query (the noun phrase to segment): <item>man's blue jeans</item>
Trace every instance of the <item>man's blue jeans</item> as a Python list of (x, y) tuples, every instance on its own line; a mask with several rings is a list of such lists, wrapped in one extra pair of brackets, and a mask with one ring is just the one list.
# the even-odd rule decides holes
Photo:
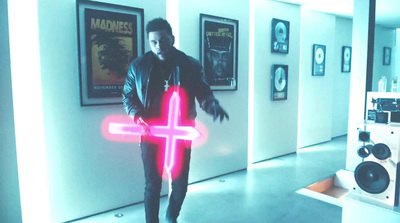
[[(154, 137), (151, 142), (144, 137), (142, 137), (140, 147), (141, 147), (145, 178), (145, 187), (144, 198), (146, 221), (148, 223), (159, 223), (159, 217), (160, 195), (162, 180), (162, 172), (164, 165), (164, 160), (165, 150), (163, 146), (159, 146), (159, 143), (154, 142)], [(178, 216), (186, 194), (188, 185), (188, 178), (190, 158), (191, 153), (190, 144), (186, 144), (185, 148), (177, 148), (176, 153), (182, 157), (181, 167), (178, 175), (173, 177), (172, 182), (172, 189), (166, 214), (166, 218), (173, 222), (175, 222)], [(176, 163), (174, 167), (180, 164)]]

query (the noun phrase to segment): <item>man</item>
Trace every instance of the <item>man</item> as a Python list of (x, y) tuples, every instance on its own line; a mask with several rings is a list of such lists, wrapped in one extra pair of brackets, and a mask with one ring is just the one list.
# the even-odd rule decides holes
[[(151, 50), (133, 61), (130, 65), (122, 94), (124, 107), (128, 115), (132, 117), (135, 123), (147, 126), (147, 122), (154, 118), (158, 118), (162, 116), (162, 99), (166, 91), (172, 86), (177, 86), (185, 92), (187, 96), (187, 100), (186, 111), (180, 112), (185, 115), (181, 120), (189, 120), (190, 124), (194, 126), (194, 120), (196, 116), (195, 99), (197, 99), (202, 109), (214, 116), (214, 122), (218, 117), (221, 121), (225, 118), (229, 119), (228, 115), (219, 104), (204, 79), (203, 69), (198, 61), (178, 50), (173, 46), (174, 42), (174, 38), (170, 24), (165, 19), (157, 18), (149, 22), (146, 27), (146, 31)], [(145, 188), (145, 199), (144, 197), (146, 220), (147, 223), (158, 223), (159, 202), (162, 179), (162, 168), (164, 164), (159, 162), (163, 156), (165, 148), (157, 143), (163, 140), (151, 136), (148, 128), (142, 135), (140, 145), (142, 152), (142, 159), (144, 166), (145, 179), (146, 183)], [(170, 195), (167, 211), (165, 217), (168, 222), (176, 222), (184, 199), (187, 191), (190, 156), (190, 142), (184, 142), (186, 148), (176, 150), (181, 153), (182, 165), (181, 163), (179, 174), (172, 178), (172, 192)]]

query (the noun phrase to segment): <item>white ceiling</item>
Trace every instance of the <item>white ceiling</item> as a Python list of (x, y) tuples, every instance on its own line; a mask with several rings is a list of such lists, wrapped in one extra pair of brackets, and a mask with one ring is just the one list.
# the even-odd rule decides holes
[[(353, 0), (274, 0), (276, 1), (285, 2), (294, 4), (301, 5), (306, 8), (313, 10), (334, 14), (343, 17), (352, 18), (353, 10)], [(400, 0), (376, 0), (376, 24), (381, 24), (379, 25), (395, 28), (400, 28)]]

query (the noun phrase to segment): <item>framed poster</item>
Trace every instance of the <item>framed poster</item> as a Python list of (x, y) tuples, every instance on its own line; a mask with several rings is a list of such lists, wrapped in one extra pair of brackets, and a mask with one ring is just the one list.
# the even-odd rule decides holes
[(324, 45), (314, 44), (313, 47), (313, 54), (312, 71), (312, 75), (315, 76), (324, 76), (325, 74), (325, 69), (326, 51), (326, 46)]
[(81, 106), (116, 104), (121, 104), (121, 95), (129, 64), (136, 57), (143, 55), (144, 51), (144, 36), (143, 9), (84, 0), (77, 0), (77, 7), (78, 34), (79, 54), (80, 84)]
[(277, 53), (288, 54), (289, 50), (289, 43), (290, 23), (287, 21), (282, 20), (274, 18), (272, 19), (271, 40), (271, 52), (273, 53)]
[(351, 70), (351, 54), (352, 48), (349, 46), (343, 46), (342, 49), (342, 56), (341, 71), (344, 72), (350, 72)]
[(288, 65), (273, 65), (272, 67), (271, 80), (271, 99), (272, 101), (281, 100), (287, 100), (288, 84)]
[(212, 90), (237, 90), (238, 64), (238, 20), (231, 19), (208, 15), (204, 14), (200, 14), (200, 60), (205, 72), (205, 77)]
[(383, 54), (383, 65), (390, 65), (391, 63), (391, 48), (389, 47), (384, 47)]

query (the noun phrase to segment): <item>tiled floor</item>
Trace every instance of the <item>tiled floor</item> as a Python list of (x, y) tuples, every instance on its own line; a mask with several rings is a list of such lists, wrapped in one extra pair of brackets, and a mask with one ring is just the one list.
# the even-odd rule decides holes
[[(248, 169), (202, 182), (190, 185), (178, 222), (183, 223), (340, 223), (342, 212), (340, 207), (298, 194), (296, 191), (313, 183), (331, 176), (337, 171), (345, 168), (346, 144), (348, 138), (345, 136), (336, 138), (331, 141), (299, 150), (296, 154), (287, 155), (252, 165)], [(142, 203), (77, 221), (74, 223), (144, 223), (144, 208)], [(163, 212), (168, 202), (165, 196), (161, 201), (160, 222), (163, 222)], [(120, 218), (115, 217), (116, 214), (123, 214)]]

